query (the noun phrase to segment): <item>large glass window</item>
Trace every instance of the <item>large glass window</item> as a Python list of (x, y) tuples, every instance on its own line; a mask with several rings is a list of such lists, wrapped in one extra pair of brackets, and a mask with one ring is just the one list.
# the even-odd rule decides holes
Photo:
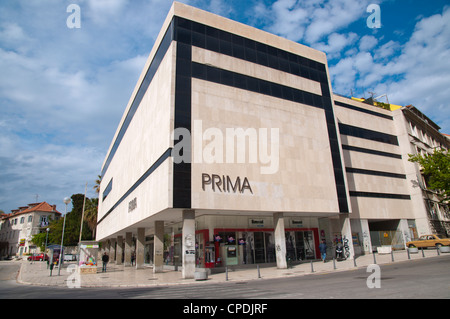
[(304, 231), (293, 231), (285, 232), (286, 244), (286, 249), (287, 255), (290, 260), (297, 261), (308, 260), (315, 259), (316, 254), (315, 251), (315, 247), (314, 234), (312, 230), (306, 230)]

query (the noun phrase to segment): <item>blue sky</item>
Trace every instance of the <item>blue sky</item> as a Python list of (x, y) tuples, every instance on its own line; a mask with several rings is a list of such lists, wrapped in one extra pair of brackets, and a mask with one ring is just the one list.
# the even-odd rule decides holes
[[(0, 208), (6, 212), (36, 200), (49, 202), (64, 211), (63, 198), (76, 193), (83, 193), (87, 181), (89, 198), (95, 196), (93, 186), (122, 114), (172, 2), (168, 0), (48, 0), (34, 1), (6, 0), (0, 2)], [(420, 1), (414, 0), (337, 0), (327, 1), (307, 0), (303, 1), (289, 0), (231, 0), (186, 0), (181, 2), (239, 21), (326, 52), (328, 59), (333, 91), (346, 96), (369, 97), (372, 91), (378, 96), (386, 94), (390, 103), (404, 105), (413, 104), (443, 128), (441, 132), (450, 133), (450, 5), (447, 0)], [(81, 28), (68, 29), (66, 21), (70, 14), (66, 10), (71, 3), (80, 6)], [(381, 28), (368, 28), (366, 19), (372, 14), (366, 10), (371, 3), (380, 5)]]

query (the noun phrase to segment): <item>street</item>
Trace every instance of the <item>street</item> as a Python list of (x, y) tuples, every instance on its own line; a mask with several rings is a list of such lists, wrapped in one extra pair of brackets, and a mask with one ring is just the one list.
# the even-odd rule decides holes
[(147, 288), (70, 288), (23, 285), (16, 283), (15, 279), (18, 269), (19, 263), (2, 262), (0, 266), (0, 299), (74, 299), (78, 298), (95, 299), (99, 298), (106, 299), (272, 299), (367, 299), (450, 299), (450, 255), (439, 258), (430, 258), (412, 261), (380, 265), (380, 288), (367, 288), (368, 277), (373, 274), (365, 268), (356, 268), (350, 271), (328, 272), (320, 272), (303, 276), (275, 279), (267, 279), (251, 280), (244, 282), (233, 282), (185, 285), (159, 286)]

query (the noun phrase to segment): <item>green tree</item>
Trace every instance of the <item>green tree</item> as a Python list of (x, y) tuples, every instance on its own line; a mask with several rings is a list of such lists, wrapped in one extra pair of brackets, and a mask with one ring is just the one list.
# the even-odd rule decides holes
[[(78, 244), (79, 238), (84, 196), (83, 194), (75, 194), (71, 196), (72, 202), (72, 210), (58, 220), (51, 221), (48, 227), (50, 229), (48, 237), (48, 243), (57, 244), (61, 244), (62, 228), (63, 230), (64, 219), (66, 219), (64, 234), (64, 246), (74, 246)], [(92, 232), (86, 220), (84, 219), (82, 239), (87, 240), (92, 239)], [(33, 237), (32, 241), (37, 245), (41, 245), (41, 234), (38, 234)], [(87, 197), (86, 201), (88, 201)]]
[(100, 187), (102, 176), (100, 175), (99, 174), (97, 179), (96, 179), (94, 187), (93, 187), (97, 194), (99, 194), (100, 190)]
[(89, 229), (91, 230), (93, 239), (95, 239), (96, 229), (97, 224), (98, 206), (98, 198), (92, 198), (86, 200), (86, 206), (85, 210), (84, 219), (88, 225)]
[(40, 250), (41, 252), (44, 251), (45, 247), (46, 236), (46, 232), (41, 232), (43, 233), (39, 233), (32, 236), (32, 240), (31, 240), (35, 245), (40, 247)]
[(442, 192), (443, 199), (442, 202), (447, 202), (450, 198), (450, 156), (448, 152), (441, 149), (435, 149), (434, 154), (426, 154), (425, 156), (419, 155), (421, 154), (413, 155), (409, 154), (409, 161), (417, 163), (421, 165), (423, 174), (428, 188), (438, 192)]

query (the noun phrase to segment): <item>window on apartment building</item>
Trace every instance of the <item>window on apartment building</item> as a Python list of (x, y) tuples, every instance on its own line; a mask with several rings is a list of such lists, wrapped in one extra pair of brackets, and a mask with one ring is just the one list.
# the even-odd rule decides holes
[(31, 214), (28, 218), (28, 221), (29, 223), (32, 222), (32, 216)]
[(48, 218), (48, 216), (41, 216), (40, 218), (40, 222), (39, 222), (41, 226), (42, 227), (47, 226), (49, 221)]
[(20, 224), (23, 224), (25, 221), (25, 217), (21, 217), (20, 220)]
[(417, 134), (416, 127), (413, 123), (410, 122), (411, 134), (416, 137), (418, 136)]

